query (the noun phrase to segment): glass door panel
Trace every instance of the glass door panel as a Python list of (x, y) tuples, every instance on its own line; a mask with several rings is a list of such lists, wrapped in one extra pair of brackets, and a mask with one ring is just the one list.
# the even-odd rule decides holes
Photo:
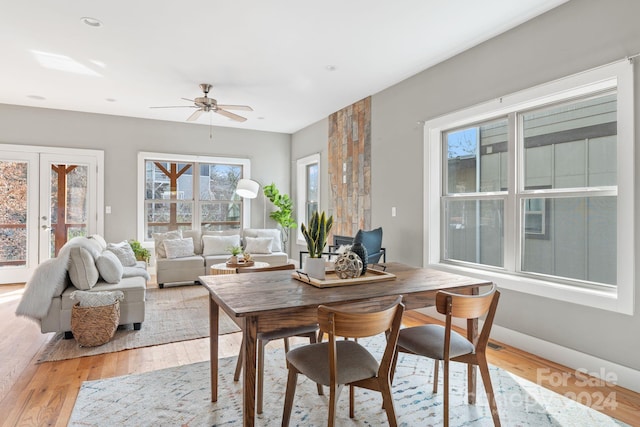
[(30, 205), (37, 205), (37, 192), (34, 192), (31, 184), (34, 178), (33, 174), (37, 169), (37, 155), (28, 153), (8, 152), (0, 151), (0, 283), (17, 283), (25, 281), (37, 263), (37, 251), (32, 254), (31, 248), (37, 248), (38, 243), (37, 218), (37, 210), (29, 210)]

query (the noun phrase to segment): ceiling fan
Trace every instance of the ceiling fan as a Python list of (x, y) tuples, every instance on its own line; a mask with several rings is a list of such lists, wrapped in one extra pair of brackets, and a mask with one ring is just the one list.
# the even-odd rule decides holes
[(233, 110), (254, 111), (251, 107), (244, 105), (226, 105), (218, 104), (216, 99), (210, 98), (209, 99), (208, 94), (212, 86), (211, 84), (203, 83), (199, 85), (204, 94), (204, 97), (198, 97), (194, 99), (182, 98), (183, 99), (194, 103), (194, 105), (188, 106), (171, 106), (149, 107), (152, 108), (197, 108), (186, 120), (189, 121), (194, 121), (198, 119), (203, 112), (212, 112), (217, 113), (239, 122), (243, 122), (247, 120), (246, 118), (226, 110)]

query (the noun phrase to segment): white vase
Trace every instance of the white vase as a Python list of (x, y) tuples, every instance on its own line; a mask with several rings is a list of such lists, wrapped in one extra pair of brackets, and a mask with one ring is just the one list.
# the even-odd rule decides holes
[(304, 270), (310, 277), (321, 280), (325, 280), (325, 260), (322, 258), (307, 258), (304, 265)]

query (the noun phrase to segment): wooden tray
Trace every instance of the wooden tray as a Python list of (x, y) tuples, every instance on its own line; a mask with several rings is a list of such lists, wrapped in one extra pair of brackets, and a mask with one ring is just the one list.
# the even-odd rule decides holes
[(236, 263), (226, 262), (226, 266), (232, 268), (245, 267), (249, 267), (254, 266), (254, 261), (252, 260), (249, 261)]
[(340, 279), (337, 275), (334, 270), (326, 271), (325, 280), (322, 280), (310, 277), (304, 272), (297, 270), (291, 273), (293, 278), (319, 288), (326, 288), (362, 284), (383, 281), (395, 280), (396, 276), (394, 274), (379, 270), (371, 269), (367, 269), (364, 275), (356, 278), (348, 279)]

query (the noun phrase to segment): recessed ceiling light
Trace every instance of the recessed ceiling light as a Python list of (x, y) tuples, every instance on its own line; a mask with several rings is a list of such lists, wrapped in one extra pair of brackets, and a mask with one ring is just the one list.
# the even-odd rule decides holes
[(106, 98), (105, 100), (108, 102), (116, 102), (117, 100), (113, 98)]
[(28, 98), (36, 100), (46, 100), (46, 98), (42, 96), (38, 95), (28, 95)]
[(266, 118), (262, 116), (261, 116), (256, 118), (259, 120), (263, 120)]
[(93, 27), (100, 27), (103, 25), (101, 21), (97, 19), (90, 17), (82, 17), (80, 21), (87, 25)]
[(332, 71), (336, 71), (336, 66), (332, 65), (328, 65), (324, 68), (326, 68), (326, 70), (332, 72)]

